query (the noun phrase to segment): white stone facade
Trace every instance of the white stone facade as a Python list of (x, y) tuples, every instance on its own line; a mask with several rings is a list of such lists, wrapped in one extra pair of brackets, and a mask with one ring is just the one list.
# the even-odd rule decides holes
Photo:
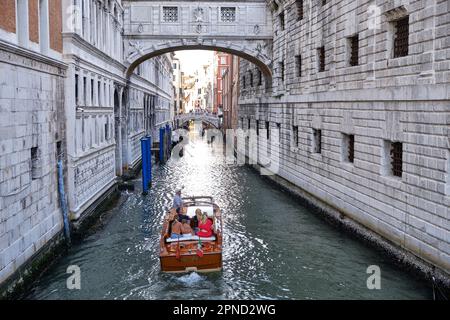
[[(137, 167), (140, 161), (140, 138), (147, 134), (158, 137), (158, 128), (172, 122), (171, 112), (173, 103), (172, 70), (172, 55), (166, 54), (144, 62), (129, 75), (123, 52), (123, 9), (121, 1), (62, 0), (53, 2), (61, 7), (49, 7), (47, 0), (39, 1), (39, 8), (34, 8), (25, 0), (9, 2), (8, 12), (11, 16), (0, 15), (0, 145), (0, 286), (31, 259), (38, 256), (41, 249), (61, 235), (63, 227), (63, 217), (58, 189), (57, 159), (64, 161), (64, 182), (71, 220), (78, 220), (88, 208), (118, 182), (118, 177)], [(35, 36), (31, 25), (38, 25), (41, 44), (31, 41)], [(27, 11), (36, 10), (38, 21)], [(51, 19), (59, 23), (54, 26), (48, 24)]]
[(20, 47), (15, 43), (0, 41), (0, 284), (59, 233), (63, 225), (58, 194), (57, 157), (63, 151), (65, 138), (63, 101), (66, 66), (62, 61), (41, 55), (29, 49)]
[[(280, 165), (277, 174), (317, 198), (399, 246), (450, 274), (450, 9), (450, 2), (446, 0), (420, 1), (346, 1), (300, 1), (268, 1), (273, 9), (274, 32), (273, 83), (249, 83), (249, 73), (256, 80), (258, 72), (254, 66), (245, 61), (241, 62), (241, 80), (246, 79), (246, 85), (241, 81), (239, 125), (247, 128), (248, 119), (252, 129), (259, 120), (259, 130), (265, 135), (265, 121), (273, 129), (280, 127)], [(408, 54), (394, 59), (396, 22), (409, 15)], [(402, 175), (398, 177), (392, 174), (390, 147), (395, 142), (400, 143), (402, 154)], [(356, 34), (359, 38), (359, 60), (356, 66), (350, 66), (351, 40)], [(348, 162), (348, 136), (354, 136), (354, 162)], [(320, 47), (325, 49), (325, 71), (319, 72)], [(304, 18), (299, 18), (299, 3), (303, 4)], [(321, 135), (320, 152), (317, 152), (317, 134)]]
[(140, 160), (140, 140), (146, 133), (154, 136), (157, 128), (171, 121), (170, 114), (173, 93), (171, 83), (172, 66), (170, 55), (161, 56), (140, 64), (128, 78), (125, 77), (126, 67), (123, 63), (124, 53), (122, 43), (123, 17), (124, 10), (120, 1), (85, 1), (77, 3), (78, 7), (75, 11), (79, 16), (75, 21), (82, 21), (75, 30), (68, 29), (64, 34), (64, 56), (69, 67), (66, 83), (66, 105), (68, 142), (69, 204), (72, 219), (78, 219), (83, 212), (116, 183), (116, 178), (136, 166)]

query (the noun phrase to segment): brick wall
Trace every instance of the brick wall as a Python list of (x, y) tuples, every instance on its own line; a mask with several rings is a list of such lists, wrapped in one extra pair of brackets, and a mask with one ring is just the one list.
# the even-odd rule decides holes
[(50, 36), (50, 48), (58, 52), (62, 53), (63, 49), (62, 32), (62, 13), (61, 0), (49, 0), (49, 14)]
[(0, 28), (8, 32), (15, 33), (16, 31), (16, 15), (15, 0), (0, 0)]
[(30, 41), (37, 43), (39, 43), (39, 0), (28, 0), (29, 20), (29, 37)]

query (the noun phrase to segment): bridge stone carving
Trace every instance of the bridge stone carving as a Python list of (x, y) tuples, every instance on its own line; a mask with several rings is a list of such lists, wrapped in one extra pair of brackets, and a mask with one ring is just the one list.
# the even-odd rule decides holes
[(206, 113), (202, 112), (198, 113), (192, 112), (194, 113), (187, 113), (176, 115), (174, 119), (176, 124), (177, 122), (179, 126), (181, 126), (185, 123), (192, 120), (197, 121), (201, 121), (210, 124), (216, 128), (219, 128), (219, 117), (216, 115), (210, 113)]
[(272, 41), (273, 37), (272, 24), (272, 16), (265, 0), (229, 1), (149, 1), (123, 1), (125, 11), (124, 34), (125, 60), (128, 66), (127, 75), (130, 76), (133, 71), (141, 62), (158, 55), (169, 52), (180, 50), (199, 49), (223, 51), (240, 56), (256, 64), (266, 76), (271, 77), (272, 71)]

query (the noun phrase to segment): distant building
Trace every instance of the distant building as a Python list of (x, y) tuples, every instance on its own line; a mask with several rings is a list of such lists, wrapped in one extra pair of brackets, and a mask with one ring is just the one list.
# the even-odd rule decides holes
[(214, 86), (215, 90), (214, 91), (214, 100), (213, 113), (219, 113), (223, 106), (223, 88), (222, 77), (224, 73), (230, 66), (233, 56), (229, 54), (220, 52), (215, 52), (214, 59)]
[(181, 67), (180, 60), (174, 56), (173, 61), (173, 78), (174, 100), (174, 106), (173, 104), (175, 116), (176, 115), (182, 113), (184, 113), (183, 100), (183, 93), (182, 82), (183, 72), (181, 71)]
[(194, 75), (184, 75), (182, 78), (182, 87), (184, 91), (184, 100), (185, 112), (205, 110), (211, 112), (213, 108), (213, 87), (212, 83), (213, 75), (213, 68), (212, 63), (205, 63), (202, 67), (195, 71)]
[(238, 107), (239, 89), (240, 85), (239, 80), (239, 64), (240, 58), (236, 56), (231, 56), (230, 63), (229, 67), (224, 71), (221, 80), (223, 87), (222, 93), (223, 113), (223, 118), (222, 129), (236, 129), (238, 122)]

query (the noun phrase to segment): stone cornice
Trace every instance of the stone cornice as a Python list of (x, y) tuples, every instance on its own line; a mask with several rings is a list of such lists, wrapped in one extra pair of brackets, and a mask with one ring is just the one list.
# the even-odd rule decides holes
[(0, 61), (5, 63), (14, 65), (30, 69), (55, 75), (64, 77), (65, 76), (68, 65), (63, 62), (30, 50), (21, 47), (11, 43), (0, 40)]
[(72, 41), (79, 47), (80, 47), (95, 56), (106, 61), (109, 65), (113, 65), (117, 67), (119, 69), (126, 70), (126, 66), (124, 64), (117, 60), (113, 58), (96, 47), (83, 39), (82, 37), (75, 33), (63, 33), (63, 41), (68, 40)]

